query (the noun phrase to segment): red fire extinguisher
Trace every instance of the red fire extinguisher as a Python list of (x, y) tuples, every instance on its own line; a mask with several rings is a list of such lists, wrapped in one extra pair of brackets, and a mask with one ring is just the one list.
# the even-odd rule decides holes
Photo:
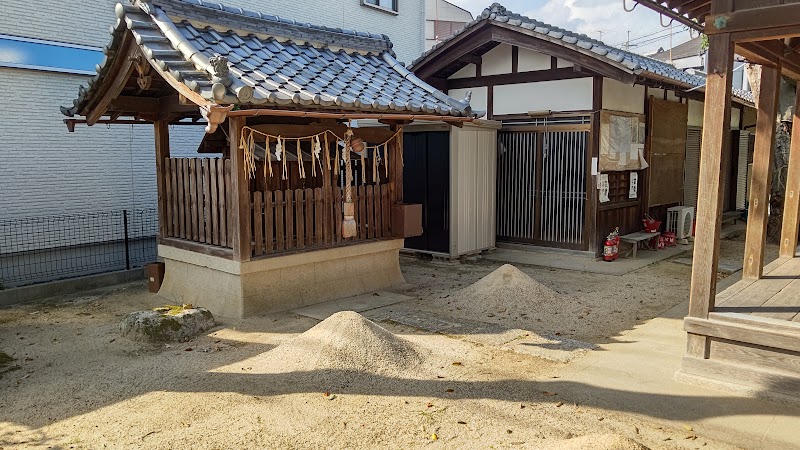
[(614, 232), (610, 233), (607, 237), (604, 243), (603, 260), (608, 262), (612, 262), (618, 258), (619, 238), (619, 231), (618, 227)]
[(615, 240), (613, 236), (609, 235), (606, 239), (604, 245), (603, 256), (603, 260), (609, 262), (613, 262), (616, 258), (616, 244)]

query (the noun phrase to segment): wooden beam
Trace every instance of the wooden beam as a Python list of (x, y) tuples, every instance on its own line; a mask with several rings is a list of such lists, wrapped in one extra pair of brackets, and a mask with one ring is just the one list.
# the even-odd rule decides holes
[[(699, 179), (695, 246), (694, 251), (688, 316), (706, 319), (714, 306), (716, 289), (723, 190), (721, 169), (723, 162), (723, 155), (729, 146), (731, 97), (731, 84), (733, 60), (733, 46), (727, 34), (709, 36), (708, 74), (707, 79)], [(687, 346), (687, 355), (699, 358), (708, 358), (709, 342), (705, 336), (689, 334)]]
[[(743, 10), (723, 12), (706, 16), (704, 33), (710, 36), (715, 34), (730, 33), (735, 41), (738, 33), (751, 31), (776, 29), (784, 27), (797, 29), (800, 22), (800, 3), (788, 3), (772, 6), (764, 6)], [(787, 37), (776, 33), (775, 37), (762, 36), (766, 39)]]
[(457, 36), (440, 47), (435, 50), (421, 62), (414, 66), (413, 71), (417, 76), (423, 80), (436, 75), (440, 71), (479, 47), (491, 41), (491, 31), (489, 22), (487, 21)]
[(112, 62), (105, 75), (100, 80), (101, 86), (94, 87), (101, 92), (93, 97), (89, 108), (81, 112), (85, 117), (88, 124), (92, 125), (104, 115), (105, 115), (113, 99), (117, 97), (124, 88), (135, 69), (135, 58), (139, 51), (138, 46), (134, 45), (131, 33), (126, 33), (118, 53)]
[(447, 81), (447, 89), (455, 89), (486, 86), (493, 85), (506, 85), (524, 83), (570, 79), (592, 77), (591, 73), (583, 71), (576, 71), (571, 67), (546, 70), (503, 74), (480, 76), (476, 77), (452, 79)]
[(519, 70), (518, 71), (519, 63), (519, 47), (515, 45), (511, 47), (512, 52), (511, 53), (511, 60), (512, 70), (511, 68), (512, 73), (516, 74)]
[(504, 23), (494, 23), (491, 32), (491, 40), (497, 42), (513, 45), (560, 58), (568, 61), (599, 74), (609, 77), (627, 84), (633, 84), (637, 76), (620, 64), (614, 64), (599, 59), (597, 55), (588, 50), (579, 50), (569, 47), (561, 40), (545, 36), (530, 30), (521, 29)]
[(750, 195), (743, 269), (743, 279), (759, 279), (763, 276), (764, 254), (768, 216), (769, 196), (772, 180), (772, 163), (774, 151), (775, 129), (780, 88), (780, 68), (762, 66), (759, 95), (757, 102), (758, 107), (753, 168)]
[(234, 261), (248, 261), (252, 258), (250, 217), (251, 207), (249, 185), (244, 169), (244, 149), (239, 147), (239, 140), (241, 136), (242, 129), (246, 122), (246, 117), (228, 117), (228, 133), (231, 168), (231, 194), (230, 198), (233, 203), (228, 209), (228, 219), (231, 223), (232, 236), (228, 236), (229, 241), (232, 241), (233, 257)]
[(459, 56), (458, 61), (462, 61), (467, 63), (470, 64), (475, 64), (477, 65), (482, 63), (482, 57), (477, 55), (469, 54), (464, 54), (464, 55)]
[(155, 146), (156, 166), (157, 188), (157, 197), (159, 225), (159, 237), (164, 238), (168, 237), (167, 235), (166, 222), (167, 218), (166, 211), (166, 176), (164, 172), (165, 159), (170, 157), (169, 124), (167, 120), (160, 120), (154, 123)]
[(793, 120), (787, 179), (786, 192), (784, 198), (784, 206), (780, 250), (780, 257), (794, 257), (798, 241), (798, 230), (800, 215), (800, 89), (797, 89)]

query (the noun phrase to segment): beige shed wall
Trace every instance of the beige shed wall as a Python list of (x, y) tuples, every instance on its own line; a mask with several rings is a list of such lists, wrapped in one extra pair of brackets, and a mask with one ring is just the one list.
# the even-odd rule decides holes
[(496, 160), (497, 130), (500, 126), (500, 122), (482, 121), (480, 124), (466, 124), (463, 128), (451, 127), (450, 140), (450, 201), (451, 205), (450, 224), (451, 235), (450, 254), (454, 257), (495, 247), (496, 231), (495, 227), (496, 205)]

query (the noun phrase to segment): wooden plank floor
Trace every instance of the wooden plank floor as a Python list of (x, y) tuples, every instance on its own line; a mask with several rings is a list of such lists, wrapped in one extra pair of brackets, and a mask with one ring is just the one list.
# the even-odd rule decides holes
[(756, 281), (750, 280), (742, 280), (717, 295), (714, 312), (721, 313), (736, 313), (793, 322), (800, 324), (800, 258), (781, 258), (767, 265), (764, 270), (764, 275), (762, 279)]

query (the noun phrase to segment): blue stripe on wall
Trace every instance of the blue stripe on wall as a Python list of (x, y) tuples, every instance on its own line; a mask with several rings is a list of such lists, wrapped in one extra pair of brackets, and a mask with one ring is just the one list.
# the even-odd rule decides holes
[(0, 35), (0, 67), (8, 67), (48, 71), (93, 75), (95, 74), (95, 65), (99, 63), (103, 57), (102, 51), (88, 47)]

